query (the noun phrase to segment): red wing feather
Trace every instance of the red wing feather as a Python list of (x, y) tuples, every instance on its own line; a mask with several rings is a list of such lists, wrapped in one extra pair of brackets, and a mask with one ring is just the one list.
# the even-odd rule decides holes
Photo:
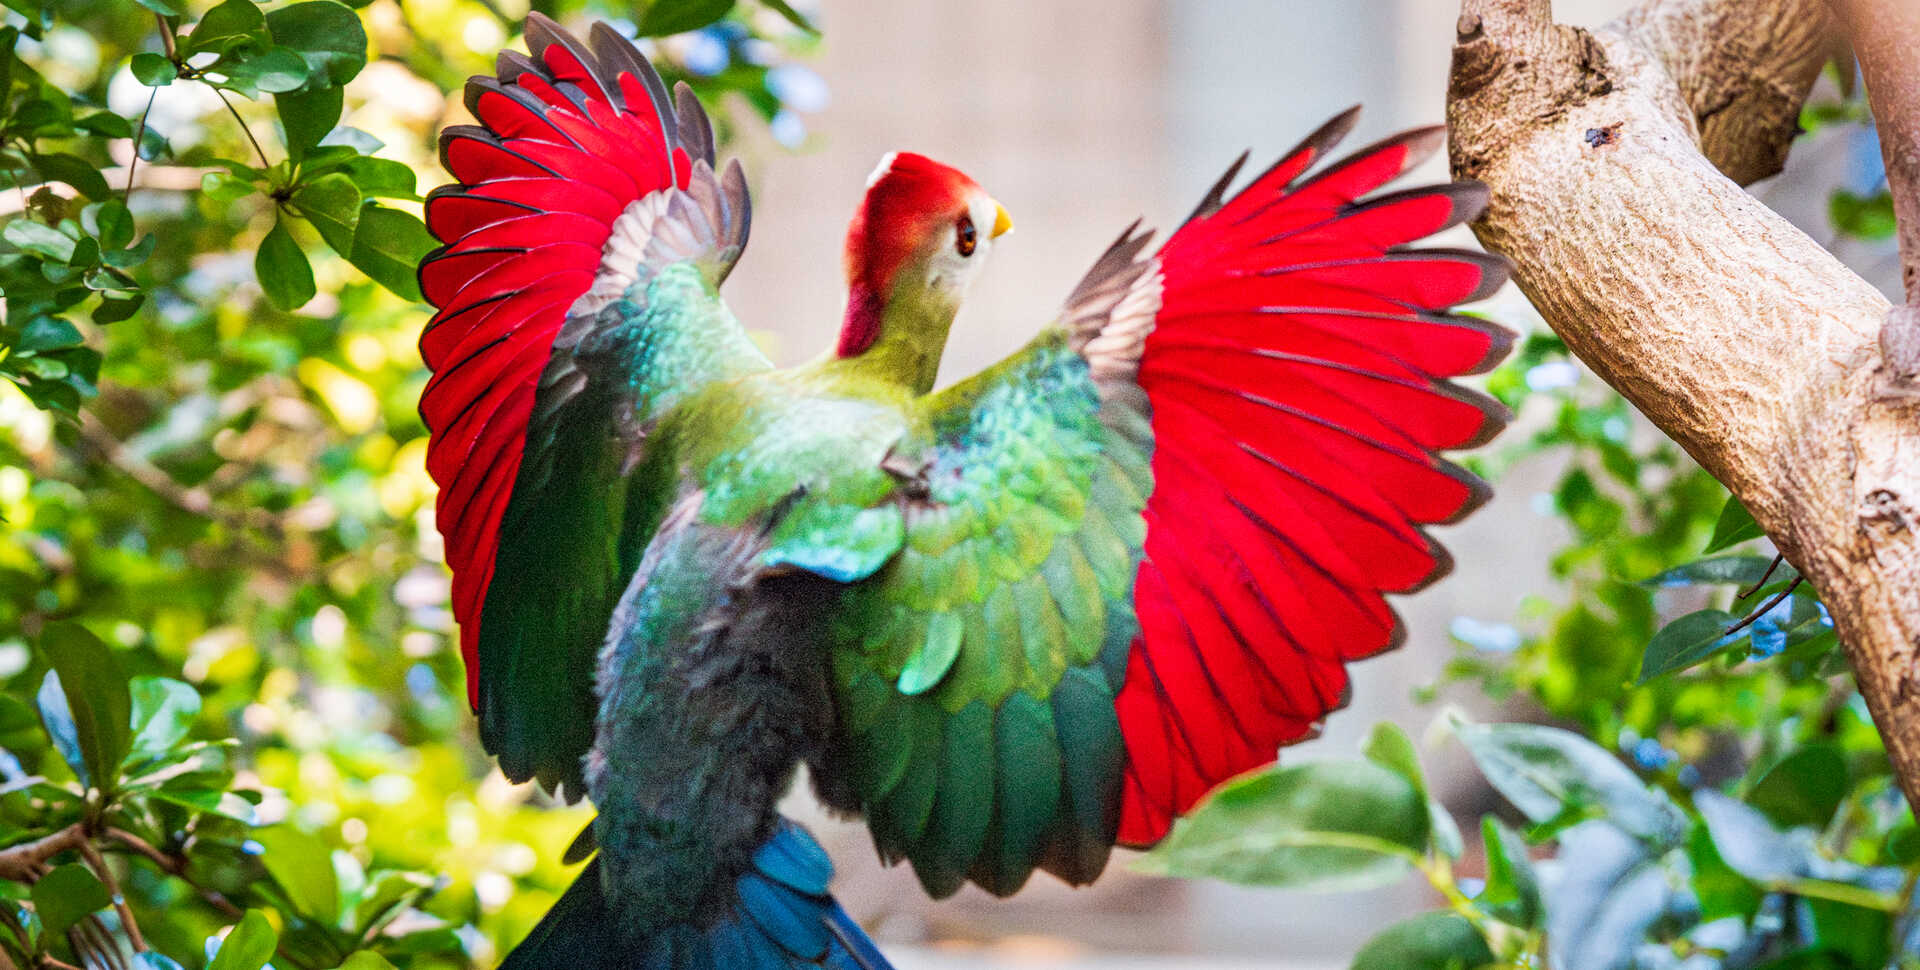
[[(442, 138), (442, 163), (462, 184), (435, 191), (426, 204), (427, 224), (444, 245), (420, 265), (422, 292), (439, 310), (421, 338), (422, 355), (433, 374), (422, 396), (421, 413), (431, 431), (427, 468), (442, 487), (436, 511), (454, 581), (453, 606), (468, 670), (470, 701), (478, 706), (480, 619), (494, 567), (503, 515), (510, 503), (541, 378), (566, 311), (591, 286), (613, 223), (629, 204), (653, 191), (684, 184), (692, 164), (680, 128), (658, 79), (632, 54), (593, 55), (537, 14), (530, 21), (531, 55), (503, 54), (497, 78), (474, 78), (466, 102), (480, 125), (449, 128)], [(694, 149), (711, 164), (711, 137), (697, 130)]]
[(1307, 175), (1352, 123), (1352, 113), (1339, 117), (1235, 195), (1224, 197), (1233, 170), (1160, 250), (1161, 306), (1141, 355), (1137, 380), (1152, 404), (1154, 489), (1146, 509), (1147, 534), (1133, 599), (1141, 628), (1116, 705), (1128, 751), (1118, 840), (1149, 845), (1216, 783), (1275, 759), (1279, 746), (1304, 739), (1348, 697), (1347, 663), (1398, 645), (1403, 630), (1383, 595), (1415, 590), (1446, 572), (1451, 561), (1420, 527), (1456, 519), (1486, 499), (1486, 488), (1434, 452), (1484, 442), (1506, 419), (1498, 404), (1444, 380), (1484, 369), (1504, 355), (1511, 337), (1498, 328), (1445, 312), (1454, 305), (1483, 298), (1505, 280), (1504, 264), (1480, 253), (1402, 247), (1472, 217), (1485, 202), (1484, 188), (1457, 183), (1366, 197), (1433, 153), (1442, 135), (1432, 128), (1393, 137)]

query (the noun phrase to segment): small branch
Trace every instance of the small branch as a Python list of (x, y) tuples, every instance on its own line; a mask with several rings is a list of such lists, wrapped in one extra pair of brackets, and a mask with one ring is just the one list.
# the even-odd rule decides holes
[(38, 879), (47, 860), (65, 851), (78, 849), (87, 840), (83, 824), (76, 823), (35, 841), (16, 845), (0, 851), (0, 879), (17, 882), (30, 883)]
[(135, 834), (116, 827), (107, 827), (103, 834), (109, 839), (154, 863), (162, 872), (180, 879), (195, 887), (204, 900), (227, 916), (237, 918), (244, 914), (243, 910), (217, 891), (194, 884), (187, 876), (187, 861), (184, 856), (165, 852)]
[(1776, 554), (1759, 579), (1751, 585), (1737, 591), (1735, 598), (1736, 602), (1750, 597), (1759, 591), (1767, 582), (1784, 561), (1784, 556)]
[(1846, 26), (1865, 82), (1868, 99), (1877, 126), (1896, 217), (1908, 304), (1920, 306), (1920, 52), (1920, 6), (1907, 0), (1829, 0), (1836, 14)]
[(1874, 116), (1897, 223), (1907, 306), (1891, 309), (1880, 334), (1880, 347), (1890, 372), (1885, 383), (1890, 397), (1920, 399), (1920, 56), (1920, 6), (1906, 0), (1830, 0), (1837, 15), (1846, 24), (1866, 85), (1868, 99)]
[(169, 61), (178, 64), (179, 58), (176, 38), (171, 24), (166, 20), (165, 16), (156, 12), (155, 19), (161, 35), (165, 55)]
[(135, 186), (134, 178), (140, 159), (141, 146), (150, 114), (157, 99), (158, 88), (152, 88), (150, 93), (148, 102), (139, 119), (132, 140), (132, 152), (127, 165), (127, 179), (123, 197), (129, 197)]
[(249, 143), (251, 143), (259, 158), (263, 169), (272, 167), (263, 148), (243, 118), (227, 97), (225, 92), (217, 86), (208, 83), (209, 89), (213, 91), (235, 120)]
[(1742, 619), (1724, 630), (1722, 636), (1729, 636), (1751, 625), (1792, 594), (1805, 579), (1797, 576), (1786, 588)]
[(261, 530), (277, 536), (283, 532), (283, 525), (278, 517), (260, 508), (231, 509), (217, 505), (204, 489), (182, 485), (164, 470), (129, 450), (91, 411), (83, 410), (80, 414), (81, 437), (109, 464), (126, 474), (175, 507), (194, 515)]
[(148, 948), (132, 912), (109, 865), (89, 839), (82, 839), (78, 847), (79, 851), (107, 889), (112, 903), (120, 919), (121, 924), (136, 952), (146, 952)]

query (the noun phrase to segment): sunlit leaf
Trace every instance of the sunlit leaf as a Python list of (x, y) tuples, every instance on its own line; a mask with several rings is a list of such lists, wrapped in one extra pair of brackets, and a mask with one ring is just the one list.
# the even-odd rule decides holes
[(372, 279), (397, 295), (410, 300), (421, 300), (417, 277), (419, 260), (439, 244), (418, 217), (405, 212), (377, 205), (368, 205), (363, 208), (349, 261)]
[(638, 33), (643, 36), (658, 36), (679, 33), (698, 29), (718, 21), (734, 6), (735, 0), (650, 0), (639, 20)]
[(1333, 890), (1379, 885), (1402, 877), (1427, 846), (1430, 824), (1425, 800), (1402, 775), (1368, 761), (1321, 761), (1272, 769), (1240, 777), (1216, 790), (1176, 825), (1166, 839), (1134, 864), (1138, 870), (1156, 874), (1211, 877), (1247, 884)]
[(111, 790), (129, 742), (131, 706), (127, 683), (109, 647), (84, 627), (71, 623), (55, 623), (44, 629), (38, 646), (52, 664), (38, 697), (43, 721), (77, 773), (95, 787)]
[(1761, 537), (1764, 533), (1736, 497), (1729, 496), (1715, 524), (1712, 536), (1703, 552), (1711, 554), (1748, 540)]
[(334, 0), (306, 0), (273, 10), (264, 17), (274, 43), (298, 51), (307, 63), (316, 84), (342, 85), (351, 80), (365, 66), (368, 43), (364, 29), (352, 9)]
[(174, 64), (161, 54), (153, 52), (139, 52), (130, 59), (130, 70), (135, 78), (148, 87), (161, 87), (172, 83), (178, 75), (178, 70)]
[(299, 914), (329, 926), (337, 922), (339, 914), (338, 883), (329, 849), (315, 837), (286, 825), (256, 830), (253, 838), (263, 847), (259, 859)]
[(292, 310), (304, 305), (315, 296), (316, 289), (311, 267), (304, 252), (283, 224), (278, 221), (261, 242), (255, 258), (256, 276), (269, 302), (280, 309)]
[(272, 958), (279, 941), (279, 935), (260, 910), (249, 910), (226, 936), (207, 966), (207, 970), (260, 970)]
[(294, 206), (317, 230), (330, 247), (342, 255), (350, 254), (355, 246), (356, 231), (362, 212), (360, 191), (351, 180), (343, 174), (330, 173), (296, 187), (291, 199)]

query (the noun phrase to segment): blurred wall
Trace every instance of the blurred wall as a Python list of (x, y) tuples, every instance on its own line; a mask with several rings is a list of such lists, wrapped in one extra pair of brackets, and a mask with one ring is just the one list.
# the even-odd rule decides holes
[[(1285, 150), (1329, 116), (1357, 102), (1369, 106), (1349, 148), (1413, 125), (1440, 123), (1456, 5), (1442, 0), (1007, 0), (826, 0), (820, 15), (827, 42), (817, 66), (833, 89), (832, 106), (809, 119), (811, 146), (797, 158), (772, 148), (754, 153), (755, 237), (728, 293), (748, 326), (772, 330), (779, 360), (794, 362), (831, 345), (843, 299), (837, 258), (846, 220), (879, 156), (897, 148), (923, 152), (965, 169), (1007, 206), (1016, 221), (953, 331), (943, 381), (972, 372), (1030, 338), (1105, 244), (1137, 215), (1165, 228), (1175, 223), (1236, 154), (1251, 147), (1257, 165)], [(943, 904), (926, 901), (908, 869), (881, 869), (862, 828), (820, 820), (802, 794), (788, 806), (820, 830), (840, 866), (839, 894), (856, 916), (879, 925), (878, 937), (907, 966), (1077, 966), (1101, 953), (1184, 954), (1155, 965), (1194, 966), (1200, 953), (1261, 960), (1262, 965), (1343, 967), (1355, 947), (1379, 928), (1429, 904), (1415, 883), (1370, 893), (1317, 896), (1131, 876), (1119, 860), (1096, 887), (1073, 892), (1043, 874), (1009, 902), (970, 889)], [(1558, 537), (1529, 504), (1556, 469), (1522, 468), (1489, 507), (1461, 526), (1439, 531), (1458, 561), (1454, 576), (1400, 605), (1412, 632), (1405, 649), (1357, 667), (1353, 706), (1331, 719), (1326, 738), (1288, 751), (1287, 758), (1351, 754), (1374, 720), (1395, 719), (1418, 737), (1435, 710), (1412, 703), (1410, 689), (1432, 681), (1451, 651), (1445, 628), (1456, 615), (1508, 620), (1524, 594), (1549, 591), (1543, 565)], [(1471, 799), (1478, 781), (1462, 758), (1445, 749), (1426, 753), (1440, 791)], [(1596, 24), (1627, 5), (1616, 0), (1561, 1), (1562, 19)], [(1521, 327), (1532, 314), (1512, 291), (1490, 303), (1494, 314)], [(1415, 177), (1445, 178), (1444, 160), (1435, 160)], [(1472, 245), (1463, 229), (1447, 244)]]

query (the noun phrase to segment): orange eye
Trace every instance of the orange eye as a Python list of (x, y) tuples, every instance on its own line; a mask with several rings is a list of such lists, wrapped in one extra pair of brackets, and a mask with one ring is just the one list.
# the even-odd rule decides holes
[(977, 235), (975, 227), (969, 215), (962, 215), (959, 219), (956, 226), (956, 251), (963, 257), (970, 257), (977, 247)]

